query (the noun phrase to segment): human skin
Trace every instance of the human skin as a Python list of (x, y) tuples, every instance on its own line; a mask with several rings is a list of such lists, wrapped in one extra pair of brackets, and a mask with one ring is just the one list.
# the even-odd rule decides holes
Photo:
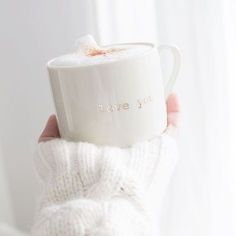
[[(165, 131), (168, 134), (175, 137), (176, 135), (178, 125), (178, 121), (180, 110), (179, 105), (178, 98), (173, 92), (168, 98), (166, 103), (167, 109), (167, 127)], [(39, 138), (38, 142), (45, 142), (56, 138), (60, 138), (60, 135), (57, 123), (57, 120), (55, 115), (51, 115), (48, 120), (46, 125), (42, 133)]]

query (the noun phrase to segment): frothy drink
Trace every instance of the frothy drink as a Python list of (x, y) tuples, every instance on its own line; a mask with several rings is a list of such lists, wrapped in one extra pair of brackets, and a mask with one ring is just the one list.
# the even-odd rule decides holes
[(53, 95), (56, 108), (61, 136), (67, 140), (91, 142), (100, 145), (112, 145), (124, 147), (129, 146), (140, 141), (148, 140), (162, 133), (166, 127), (166, 113), (165, 98), (172, 86), (177, 74), (179, 55), (177, 49), (170, 47), (175, 57), (175, 66), (169, 82), (164, 86), (163, 82), (159, 60), (159, 54), (157, 49), (152, 43), (131, 43), (99, 47), (95, 41), (91, 36), (86, 36), (77, 40), (75, 52), (55, 58), (48, 63), (48, 68)]
[(77, 49), (74, 53), (68, 54), (57, 58), (50, 62), (50, 66), (56, 66), (60, 67), (67, 66), (84, 66), (103, 63), (107, 63), (139, 55), (143, 53), (152, 48), (149, 44), (131, 44), (115, 45), (100, 47), (98, 45), (91, 35), (87, 35), (77, 40), (76, 45)]

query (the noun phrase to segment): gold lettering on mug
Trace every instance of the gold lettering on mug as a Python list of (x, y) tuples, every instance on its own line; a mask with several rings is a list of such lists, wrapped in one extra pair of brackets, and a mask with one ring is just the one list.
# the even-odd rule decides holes
[(117, 110), (117, 109), (116, 105), (109, 105), (107, 108), (108, 113), (109, 112), (112, 112), (116, 110)]
[(131, 106), (131, 104), (127, 102), (123, 103), (114, 104), (110, 104), (106, 105), (98, 104), (98, 111), (101, 112), (111, 112), (122, 111), (131, 109), (131, 107), (135, 108), (135, 107), (139, 109), (143, 108), (145, 105), (153, 101), (151, 96), (147, 96), (149, 97), (145, 97), (140, 99), (135, 100), (137, 101), (137, 103)]
[(124, 103), (123, 106), (124, 111), (125, 110), (129, 109), (129, 103)]
[(152, 100), (151, 96), (149, 96), (141, 99), (137, 99), (138, 107), (139, 109), (143, 108), (144, 105), (152, 101)]
[(99, 104), (98, 106), (98, 110), (101, 112), (105, 112), (104, 107), (103, 109), (103, 105)]
[(99, 104), (98, 107), (98, 111), (103, 112), (110, 112), (119, 111), (126, 110), (130, 109), (130, 107), (129, 103), (121, 103), (119, 104), (113, 104), (105, 105)]

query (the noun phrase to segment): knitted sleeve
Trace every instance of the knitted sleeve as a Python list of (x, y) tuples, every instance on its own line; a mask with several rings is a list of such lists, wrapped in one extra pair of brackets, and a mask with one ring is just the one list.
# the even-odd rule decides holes
[(77, 142), (70, 142), (60, 139), (40, 143), (38, 146), (35, 159), (35, 165), (44, 189), (37, 212), (35, 222), (32, 231), (32, 236), (151, 236), (155, 229), (155, 222), (153, 223), (154, 216), (153, 211), (158, 211), (156, 207), (163, 197), (167, 185), (172, 173), (177, 160), (177, 150), (175, 141), (170, 137), (165, 134), (153, 140), (136, 144), (129, 148), (124, 149), (115, 147), (106, 146), (102, 147), (87, 143)]

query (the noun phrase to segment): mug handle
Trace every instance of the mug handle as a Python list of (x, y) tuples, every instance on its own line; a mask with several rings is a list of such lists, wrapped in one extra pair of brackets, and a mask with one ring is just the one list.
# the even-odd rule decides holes
[(164, 79), (165, 97), (167, 99), (171, 92), (176, 81), (177, 77), (179, 73), (181, 62), (181, 55), (179, 50), (177, 47), (168, 45), (162, 45), (158, 47), (159, 54), (166, 50), (170, 50), (172, 54), (174, 59), (173, 68), (171, 73), (169, 77), (169, 78)]

